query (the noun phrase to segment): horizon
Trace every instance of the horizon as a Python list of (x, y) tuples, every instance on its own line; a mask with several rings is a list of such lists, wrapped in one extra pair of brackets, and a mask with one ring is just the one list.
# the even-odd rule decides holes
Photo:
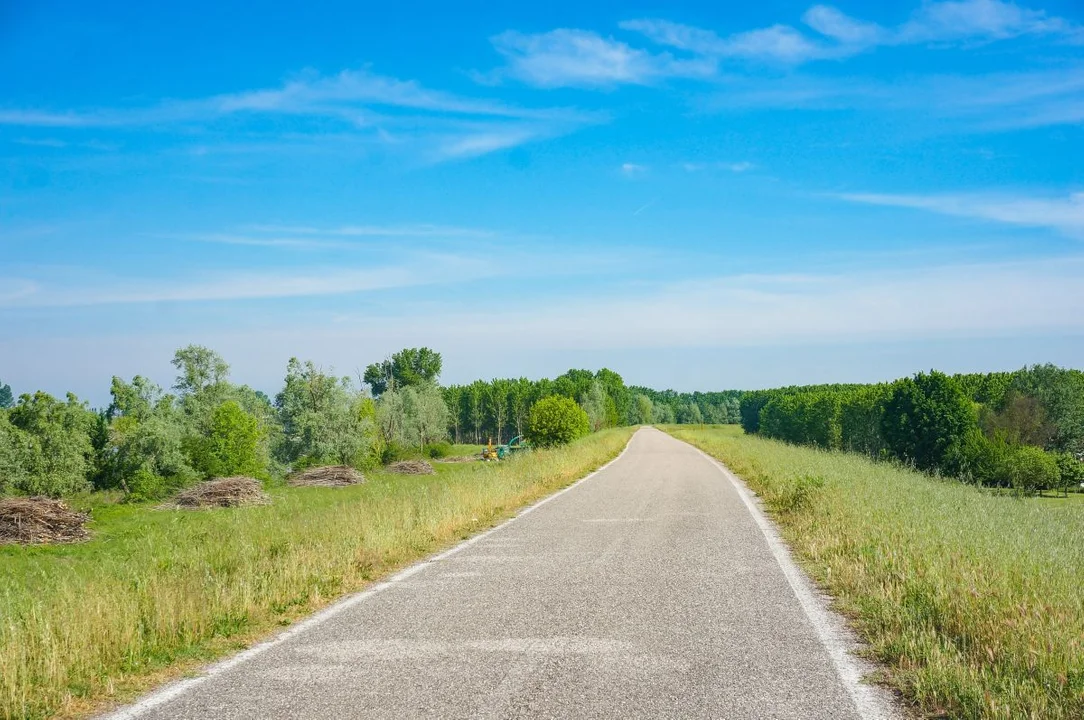
[(168, 388), (173, 350), (191, 343), (207, 345), (230, 362), (233, 380), (266, 391), (280, 385), (288, 357), (310, 359), (345, 376), (404, 347), (425, 345), (443, 353), (445, 384), (494, 377), (553, 377), (572, 367), (611, 368), (630, 384), (683, 392), (890, 380), (932, 368), (951, 373), (1005, 371), (1041, 363), (1080, 368), (1084, 352), (1084, 177), (1084, 9), (1068, 0), (979, 0), (820, 4), (783, 0), (740, 9), (689, 1), (659, 8), (603, 3), (504, 8), (407, 2), (388, 7), (275, 5), (255, 12), (240, 4), (197, 2), (169, 9), (48, 2), (4, 6), (0, 21), (0, 143), (5, 169), (0, 175), (0, 380), (17, 392), (73, 393), (101, 406), (113, 376), (143, 375)]

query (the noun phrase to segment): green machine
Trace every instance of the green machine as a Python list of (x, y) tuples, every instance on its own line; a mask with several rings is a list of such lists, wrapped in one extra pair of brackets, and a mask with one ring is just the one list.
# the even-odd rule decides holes
[(502, 459), (512, 454), (530, 450), (530, 445), (524, 436), (516, 436), (510, 440), (507, 444), (499, 446), (496, 451), (499, 459)]

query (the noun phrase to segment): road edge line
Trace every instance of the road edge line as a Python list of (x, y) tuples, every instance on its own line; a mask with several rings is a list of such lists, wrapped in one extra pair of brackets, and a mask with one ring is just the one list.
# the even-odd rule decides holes
[(886, 690), (862, 681), (866, 671), (862, 664), (870, 664), (870, 670), (874, 669), (873, 664), (862, 661), (851, 652), (857, 646), (853, 632), (842, 619), (831, 610), (822, 594), (796, 563), (789, 548), (783, 540), (774, 524), (761, 507), (755, 495), (741, 479), (720, 461), (692, 444), (665, 433), (670, 437), (692, 448), (710, 462), (729, 480), (764, 536), (771, 552), (781, 569), (805, 614), (829, 656), (839, 678), (863, 720), (898, 720), (901, 716)]
[(471, 537), (444, 551), (418, 561), (364, 590), (345, 596), (272, 637), (201, 670), (199, 675), (170, 682), (133, 703), (93, 717), (99, 720), (132, 720), (187, 693), (208, 680), (224, 673), (312, 628), (319, 626), (339, 614), (363, 602), (405, 580), (431, 565), (458, 553), (497, 532), (598, 475), (617, 462), (627, 453), (640, 428), (634, 431), (619, 454), (590, 473), (518, 512), (498, 525)]

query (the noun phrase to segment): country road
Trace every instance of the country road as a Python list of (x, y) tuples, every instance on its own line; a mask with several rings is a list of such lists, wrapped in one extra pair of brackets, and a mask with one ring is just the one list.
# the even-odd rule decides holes
[(623, 455), (593, 476), (483, 536), (410, 569), (370, 591), (341, 603), (268, 643), (211, 669), (208, 675), (180, 682), (117, 712), (115, 718), (694, 718), (793, 718), (797, 720), (893, 717), (890, 701), (880, 689), (857, 683), (860, 668), (847, 652), (847, 635), (787, 556), (774, 533), (721, 467), (693, 448), (652, 428), (636, 433)]

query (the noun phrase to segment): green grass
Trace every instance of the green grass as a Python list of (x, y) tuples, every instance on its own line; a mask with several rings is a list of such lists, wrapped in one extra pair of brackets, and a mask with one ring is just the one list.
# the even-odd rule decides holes
[(857, 456), (798, 447), (742, 435), (739, 428), (698, 428), (671, 426), (664, 429), (724, 461), (758, 493), (804, 567), (831, 594), (869, 644), (870, 653), (886, 665), (887, 678), (920, 712), (937, 717), (1067, 719), (1084, 717), (1084, 504), (1076, 494), (1067, 499), (999, 496), (954, 481), (940, 480)]
[(274, 487), (270, 506), (199, 511), (172, 511), (91, 500), (93, 540), (79, 545), (48, 547), (0, 546), (0, 718), (28, 718), (85, 714), (235, 649), (401, 566), (496, 523), (524, 505), (566, 485), (618, 454), (633, 430), (617, 429), (598, 433), (569, 446), (499, 463), (441, 464), (434, 476), (371, 475), (369, 483), (345, 489)]

